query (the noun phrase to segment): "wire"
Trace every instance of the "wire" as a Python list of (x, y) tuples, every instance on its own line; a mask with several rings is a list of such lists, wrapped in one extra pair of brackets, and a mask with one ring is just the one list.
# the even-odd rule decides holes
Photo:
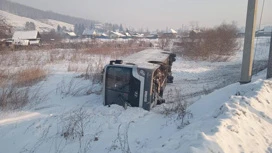
[(264, 8), (265, 0), (263, 0), (262, 8), (261, 13), (259, 25), (259, 29), (260, 31), (262, 20)]
[[(253, 66), (253, 70), (252, 70), (254, 73), (255, 61), (254, 59), (255, 59), (258, 46), (259, 37), (257, 37), (255, 44), (255, 48), (254, 51), (255, 49), (254, 53)], [(260, 19), (259, 23), (258, 32), (261, 28), (262, 20), (264, 8), (265, 0), (263, 0), (263, 2), (262, 6)], [(256, 73), (258, 73), (258, 68), (257, 71)]]

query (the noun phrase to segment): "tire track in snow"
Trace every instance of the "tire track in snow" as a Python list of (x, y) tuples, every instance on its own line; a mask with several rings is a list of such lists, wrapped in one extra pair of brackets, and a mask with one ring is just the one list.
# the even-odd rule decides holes
[(8, 118), (0, 120), (0, 126), (5, 125), (11, 124), (12, 123), (19, 122), (32, 119), (36, 117), (41, 115), (40, 113), (34, 112), (32, 113), (28, 113), (24, 115), (22, 115), (15, 117)]

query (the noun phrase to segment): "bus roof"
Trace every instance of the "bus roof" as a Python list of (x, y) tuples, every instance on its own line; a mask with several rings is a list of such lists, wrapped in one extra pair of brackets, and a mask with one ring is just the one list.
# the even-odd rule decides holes
[(130, 65), (134, 64), (139, 66), (137, 67), (148, 69), (155, 69), (159, 67), (159, 64), (150, 63), (154, 61), (157, 62), (165, 62), (169, 57), (171, 53), (172, 52), (166, 51), (165, 51), (157, 49), (147, 49), (133, 54), (129, 56), (124, 58), (123, 60), (123, 64), (126, 65)]

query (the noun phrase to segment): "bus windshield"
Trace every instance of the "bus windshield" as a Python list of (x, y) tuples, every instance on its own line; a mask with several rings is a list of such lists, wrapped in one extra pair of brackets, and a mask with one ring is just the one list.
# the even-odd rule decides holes
[(132, 71), (131, 68), (117, 67), (110, 67), (107, 69), (106, 86), (107, 89), (116, 91), (128, 93), (129, 92), (129, 88)]

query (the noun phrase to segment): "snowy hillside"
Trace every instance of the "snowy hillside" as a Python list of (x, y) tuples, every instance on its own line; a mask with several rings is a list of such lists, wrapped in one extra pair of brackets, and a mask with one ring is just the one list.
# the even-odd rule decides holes
[(66, 27), (67, 30), (72, 31), (74, 30), (74, 25), (67, 23), (63, 22), (50, 19), (43, 19), (45, 20), (41, 20), (41, 22), (45, 23), (49, 25), (50, 25), (56, 29), (57, 29), (58, 25), (62, 27)]
[[(85, 73), (86, 67), (95, 65), (108, 63), (111, 56), (99, 56), (81, 53), (74, 50), (40, 50), (38, 51), (19, 51), (0, 56), (1, 69), (8, 69), (12, 65), (14, 71), (31, 65), (42, 66), (50, 71), (49, 76), (45, 79), (31, 88), (34, 92), (41, 86), (41, 91), (47, 96), (47, 100), (39, 103), (31, 103), (19, 111), (0, 111), (0, 153), (17, 152), (26, 153), (30, 152), (45, 153), (73, 153), (77, 152), (85, 153), (192, 153), (212, 152), (218, 153), (255, 152), (259, 153), (272, 151), (272, 80), (265, 80), (265, 70), (255, 75), (251, 83), (244, 85), (238, 83), (241, 64), (238, 59), (241, 55), (240, 51), (233, 60), (226, 62), (213, 62), (189, 61), (179, 58), (173, 65), (174, 84), (168, 85), (165, 94), (168, 103), (157, 106), (149, 112), (139, 108), (130, 108), (126, 110), (122, 107), (117, 105), (103, 106), (102, 101), (102, 95), (97, 92), (102, 87), (94, 84), (89, 80), (83, 79), (80, 74)], [(188, 108), (183, 125), (178, 113), (167, 112), (168, 108), (175, 105), (176, 101), (170, 101), (178, 92), (181, 96), (179, 100), (192, 103)], [(260, 55), (268, 55), (269, 42), (265, 39), (261, 41), (256, 53)], [(258, 60), (254, 63), (260, 63), (268, 57), (264, 56), (256, 56)], [(86, 89), (91, 90), (90, 94), (81, 93)]]
[(62, 28), (64, 25), (67, 29), (68, 30), (74, 30), (73, 25), (66, 23), (54, 20), (49, 19), (38, 21), (39, 20), (34, 20), (29, 18), (18, 16), (7, 12), (0, 10), (0, 15), (1, 15), (6, 18), (7, 22), (8, 23), (16, 29), (24, 29), (26, 21), (27, 22), (32, 22), (36, 25), (36, 29), (41, 32), (47, 32), (51, 30), (52, 29), (57, 29), (57, 27), (59, 24)]

